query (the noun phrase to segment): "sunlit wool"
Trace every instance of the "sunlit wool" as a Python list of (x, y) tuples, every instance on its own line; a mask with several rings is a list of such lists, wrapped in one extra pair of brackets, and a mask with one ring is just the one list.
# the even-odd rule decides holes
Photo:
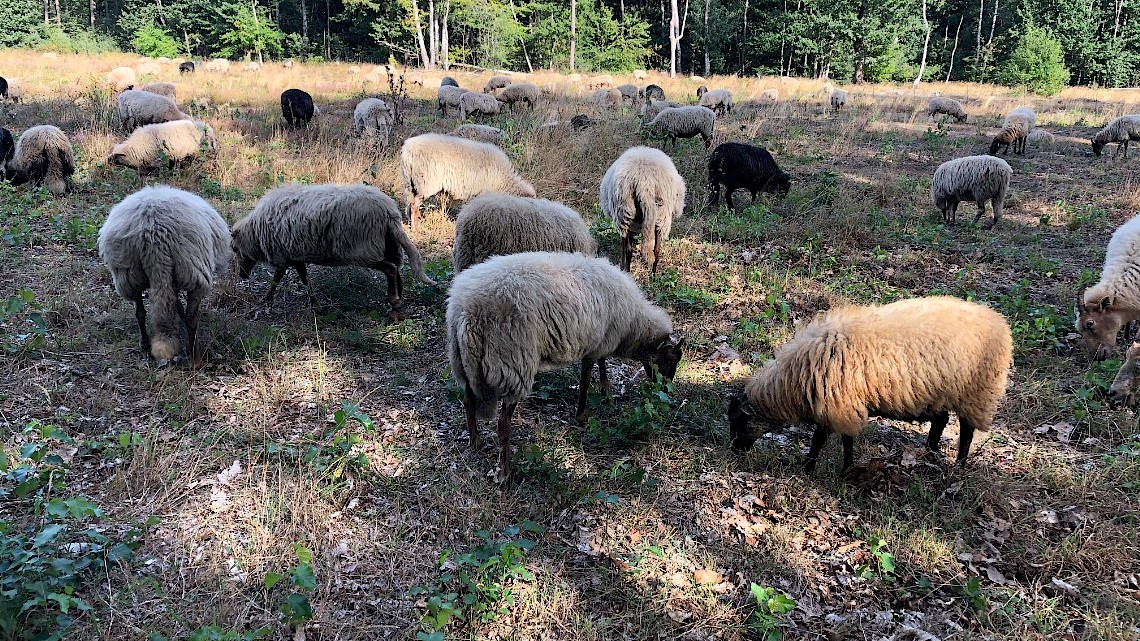
[(686, 186), (671, 159), (662, 151), (648, 147), (641, 146), (628, 149), (611, 165), (602, 178), (599, 195), (601, 210), (610, 218), (623, 240), (621, 267), (628, 271), (631, 259), (631, 235), (641, 233), (641, 253), (648, 263), (652, 253), (651, 270), (656, 271), (662, 249), (668, 238), (673, 219), (681, 216), (685, 203)]
[(978, 208), (975, 222), (985, 214), (985, 202), (992, 201), (993, 219), (991, 226), (996, 225), (1001, 219), (1005, 197), (1008, 191), (1013, 172), (1009, 164), (1003, 159), (988, 155), (976, 155), (950, 160), (939, 166), (933, 176), (931, 190), (933, 203), (942, 213), (945, 223), (955, 222), (958, 203), (966, 201), (975, 202)]
[(1114, 353), (1118, 330), (1127, 323), (1140, 319), (1140, 216), (1136, 216), (1123, 224), (1114, 232), (1107, 246), (1105, 260), (1099, 281), (1078, 294), (1076, 328), (1083, 336), (1086, 346), (1098, 361)]
[(690, 138), (700, 135), (707, 149), (711, 143), (716, 117), (712, 110), (702, 106), (683, 106), (663, 109), (648, 123), (649, 127), (666, 134), (666, 144), (671, 140), (675, 148), (678, 138)]
[(1140, 115), (1134, 114), (1121, 116), (1113, 120), (1092, 139), (1092, 148), (1095, 155), (1099, 156), (1106, 145), (1110, 143), (1118, 143), (1114, 158), (1120, 153), (1122, 148), (1127, 158), (1128, 144), (1130, 140), (1140, 140)]
[(118, 164), (140, 170), (157, 168), (165, 162), (183, 162), (199, 156), (204, 150), (212, 151), (217, 149), (217, 139), (211, 126), (205, 123), (188, 120), (176, 120), (176, 121), (147, 125), (134, 130), (126, 140), (113, 146), (107, 160), (108, 164)]
[(12, 158), (6, 164), (6, 172), (12, 184), (17, 185), (27, 182), (41, 183), (54, 195), (64, 195), (70, 186), (70, 178), (75, 170), (72, 146), (66, 134), (57, 127), (50, 125), (38, 125), (25, 130), (16, 142)]
[(453, 262), (457, 273), (492, 256), (537, 251), (578, 252), (593, 256), (596, 252), (596, 244), (587, 225), (578, 212), (562, 204), (548, 200), (493, 193), (476, 197), (463, 206), (457, 218)]
[(711, 109), (718, 115), (722, 115), (726, 112), (731, 112), (733, 107), (732, 93), (726, 89), (714, 89), (706, 92), (700, 97), (699, 105)]
[(192, 117), (182, 112), (172, 99), (159, 94), (143, 90), (126, 90), (119, 94), (117, 101), (118, 115), (125, 131), (130, 132), (141, 126), (180, 120), (188, 120)]
[(967, 121), (967, 115), (959, 101), (949, 98), (936, 96), (929, 99), (925, 112), (928, 116), (933, 117), (938, 114), (945, 114), (954, 117), (959, 123)]

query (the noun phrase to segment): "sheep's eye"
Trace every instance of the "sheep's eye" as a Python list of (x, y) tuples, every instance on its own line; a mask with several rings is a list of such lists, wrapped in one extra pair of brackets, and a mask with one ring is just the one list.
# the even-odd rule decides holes
[(1092, 320), (1087, 320), (1085, 323), (1085, 328), (1088, 329), (1093, 329), (1096, 323)]

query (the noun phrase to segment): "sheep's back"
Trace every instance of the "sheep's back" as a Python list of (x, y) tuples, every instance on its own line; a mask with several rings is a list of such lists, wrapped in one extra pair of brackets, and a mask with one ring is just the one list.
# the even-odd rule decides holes
[[(406, 180), (411, 182), (418, 194), (433, 195), (443, 190), (456, 199), (465, 200), (486, 192), (500, 191), (506, 193), (513, 193), (518, 185), (516, 181), (530, 186), (519, 178), (506, 155), (495, 145), (442, 134), (421, 134), (405, 141), (401, 151), (401, 164)], [(529, 195), (534, 195), (531, 187)]]
[(484, 194), (466, 203), (457, 217), (454, 256), (455, 270), (463, 270), (492, 256), (538, 251), (555, 252), (580, 252), (592, 255), (596, 252), (596, 245), (584, 220), (576, 211), (560, 203), (542, 199), (517, 197), (503, 194)]

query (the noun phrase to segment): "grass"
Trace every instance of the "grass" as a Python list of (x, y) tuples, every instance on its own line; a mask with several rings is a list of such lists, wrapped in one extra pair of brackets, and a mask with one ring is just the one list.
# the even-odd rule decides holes
[[(493, 445), (472, 453), (445, 357), (444, 290), (408, 281), (409, 319), (387, 322), (382, 279), (362, 269), (313, 268), (311, 278), (324, 307), (315, 315), (301, 286), (290, 277), (272, 306), (260, 305), (270, 274), (259, 268), (250, 283), (222, 281), (202, 323), (208, 364), (204, 369), (156, 368), (138, 349), (132, 309), (114, 295), (93, 243), (109, 207), (146, 182), (162, 181), (202, 194), (231, 222), (246, 214), (264, 191), (281, 182), (370, 182), (402, 199), (396, 152), (403, 137), (456, 126), (432, 108), (433, 89), (411, 84), (405, 119), (386, 150), (376, 151), (348, 135), (355, 100), (382, 91), (338, 63), (176, 77), (181, 104), (204, 96), (221, 144), (216, 158), (144, 178), (101, 163), (120, 133), (96, 80), (130, 56), (42, 58), (35, 53), (4, 51), (5, 75), (20, 78), (30, 97), (21, 105), (0, 107), (6, 127), (58, 123), (75, 142), (79, 168), (75, 192), (64, 198), (0, 186), (1, 297), (12, 301), (1, 320), (0, 428), (10, 458), (25, 442), (32, 421), (55, 424), (75, 440), (68, 486), (100, 506), (99, 528), (120, 532), (156, 516), (134, 554), (85, 584), (71, 638), (293, 638), (298, 627), (311, 638), (710, 638), (889, 637), (906, 624), (944, 639), (1133, 639), (1140, 633), (1140, 431), (1132, 411), (1110, 411), (1101, 400), (1115, 365), (1090, 363), (1070, 337), (1072, 294), (1098, 271), (1111, 230), (1131, 216), (1138, 200), (1130, 162), (1086, 157), (1087, 140), (1105, 121), (1138, 110), (1131, 92), (1073, 88), (1050, 100), (1015, 95), (981, 84), (852, 87), (847, 109), (831, 115), (820, 82), (769, 78), (710, 78), (733, 91), (739, 109), (718, 122), (716, 141), (751, 140), (771, 148), (794, 181), (787, 199), (737, 197), (738, 209), (706, 207), (705, 153), (696, 142), (672, 154), (690, 189), (685, 217), (677, 221), (656, 277), (636, 258), (633, 274), (671, 315), (691, 347), (671, 391), (640, 384), (630, 363), (611, 366), (615, 400), (591, 393), (591, 425), (573, 425), (576, 371), (543, 373), (515, 416), (519, 482), (503, 488), (492, 483)], [(965, 472), (921, 458), (925, 426), (874, 421), (856, 445), (857, 473), (840, 478), (836, 438), (813, 476), (800, 469), (810, 430), (800, 425), (769, 435), (740, 457), (726, 449), (725, 395), (818, 311), (843, 302), (872, 303), (933, 294), (973, 297), (1001, 309), (1014, 327), (1017, 365), (993, 432), (979, 437)], [(633, 112), (591, 112), (562, 75), (539, 73), (533, 80), (572, 96), (498, 121), (513, 133), (505, 148), (539, 193), (583, 211), (611, 260), (618, 240), (596, 206), (599, 177), (624, 148), (643, 143)], [(1024, 102), (1058, 143), (1011, 160), (1016, 175), (1000, 228), (945, 227), (929, 201), (929, 177), (938, 162), (984, 151), (1003, 113)], [(435, 206), (414, 239), (435, 277), (447, 276), (454, 223)], [(282, 128), (276, 96), (291, 85), (311, 91), (323, 112), (307, 131)], [(931, 90), (964, 100), (970, 124), (933, 123), (919, 113)], [(603, 122), (582, 134), (530, 135), (551, 112), (592, 114)], [(695, 82), (650, 74), (671, 98), (695, 102)], [(0, 495), (0, 518), (25, 526), (35, 518), (22, 501)], [(344, 403), (368, 418), (370, 427), (337, 416)], [(781, 92), (776, 104), (750, 102), (771, 87)], [(482, 86), (484, 78), (452, 72), (462, 85)]]

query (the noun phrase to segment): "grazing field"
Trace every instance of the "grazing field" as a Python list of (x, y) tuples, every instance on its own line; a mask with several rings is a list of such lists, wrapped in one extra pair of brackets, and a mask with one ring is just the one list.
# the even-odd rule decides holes
[[(0, 74), (24, 85), (24, 101), (0, 106), (0, 123), (17, 133), (34, 124), (57, 124), (75, 143), (76, 187), (67, 197), (1, 184), (0, 422), (4, 445), (0, 516), (8, 525), (0, 564), (35, 550), (0, 586), (26, 591), (60, 583), (75, 564), (110, 561), (16, 619), (0, 639), (53, 628), (60, 604), (68, 603), (73, 639), (219, 638), (694, 639), (1136, 639), (1140, 633), (1140, 433), (1134, 412), (1110, 410), (1102, 399), (1120, 361), (1092, 362), (1071, 334), (1074, 294), (1098, 277), (1108, 236), (1140, 205), (1139, 159), (1092, 158), (1088, 139), (1114, 116), (1140, 111), (1140, 92), (1071, 89), (1053, 99), (1010, 95), (998, 87), (966, 84), (850, 87), (847, 106), (833, 114), (822, 82), (711, 77), (707, 85), (732, 89), (737, 107), (717, 122), (714, 144), (737, 139), (765, 146), (794, 180), (787, 198), (737, 196), (737, 210), (707, 208), (706, 151), (697, 138), (668, 151), (688, 184), (688, 202), (654, 276), (636, 255), (632, 273), (687, 337), (689, 349), (672, 386), (650, 385), (631, 362), (612, 367), (614, 399), (592, 391), (589, 425), (574, 424), (577, 368), (544, 374), (516, 414), (514, 483), (494, 484), (495, 439), (470, 451), (458, 391), (447, 368), (444, 317), (454, 224), (435, 202), (413, 238), (440, 287), (425, 287), (406, 274), (407, 318), (389, 322), (382, 274), (354, 268), (312, 268), (319, 309), (291, 275), (271, 304), (261, 304), (271, 274), (261, 265), (248, 284), (229, 277), (214, 292), (201, 325), (206, 364), (157, 366), (141, 351), (131, 305), (116, 296), (94, 246), (99, 228), (113, 204), (146, 183), (163, 182), (203, 195), (231, 222), (243, 217), (266, 190), (282, 182), (368, 182), (404, 201), (396, 154), (404, 137), (456, 127), (435, 110), (435, 87), (408, 83), (391, 145), (379, 150), (350, 134), (355, 101), (390, 92), (340, 63), (180, 76), (172, 63), (160, 79), (177, 82), (179, 103), (215, 127), (220, 150), (205, 161), (148, 176), (103, 164), (111, 145), (123, 138), (102, 76), (131, 56), (54, 57), (0, 50)], [(926, 426), (874, 420), (856, 444), (854, 471), (840, 476), (840, 440), (831, 439), (814, 474), (801, 470), (810, 427), (774, 431), (741, 456), (727, 448), (726, 396), (816, 312), (839, 304), (884, 302), (936, 293), (984, 301), (1005, 314), (1015, 333), (1015, 367), (992, 433), (978, 435), (966, 469), (951, 466), (958, 428), (953, 418), (937, 462), (922, 457)], [(609, 164), (629, 145), (661, 143), (642, 134), (634, 111), (590, 107), (565, 75), (534, 74), (533, 83), (554, 86), (534, 110), (489, 120), (510, 134), (502, 146), (540, 195), (577, 208), (591, 223), (603, 254), (616, 262), (621, 243), (597, 206), (598, 183)], [(993, 231), (972, 224), (973, 205), (963, 203), (957, 225), (945, 226), (930, 199), (930, 176), (945, 159), (985, 152), (1005, 112), (1029, 104), (1056, 144), (1008, 158), (1015, 172), (1003, 222)], [(277, 98), (289, 86), (310, 91), (322, 111), (307, 130), (284, 129)], [(935, 122), (921, 113), (932, 91), (963, 100), (969, 123)], [(540, 136), (535, 130), (553, 112), (597, 118), (592, 128)], [(672, 100), (695, 103), (696, 82), (650, 74)], [(481, 87), (490, 74), (453, 73), (461, 86)]]

